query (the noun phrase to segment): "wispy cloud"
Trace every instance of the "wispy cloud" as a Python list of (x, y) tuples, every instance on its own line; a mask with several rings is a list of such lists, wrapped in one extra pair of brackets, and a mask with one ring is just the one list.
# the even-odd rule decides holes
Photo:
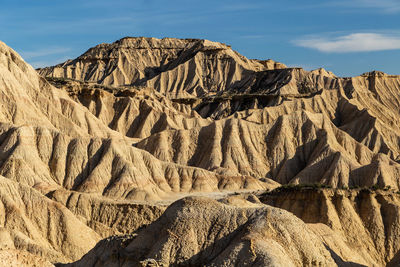
[(44, 60), (32, 61), (28, 60), (27, 62), (32, 66), (35, 68), (41, 68), (51, 66), (58, 64), (62, 62), (64, 62), (70, 58), (71, 57), (62, 57), (51, 60)]
[(398, 0), (359, 0), (356, 2), (359, 2), (361, 6), (362, 5), (372, 8), (378, 8), (388, 13), (395, 13), (400, 12), (400, 1)]
[(35, 58), (50, 56), (51, 55), (64, 54), (70, 51), (72, 49), (68, 48), (56, 47), (54, 48), (41, 49), (34, 51), (21, 51), (20, 53), (22, 57), (26, 60), (32, 59)]
[(400, 11), (400, 1), (398, 0), (357, 0), (347, 1), (340, 0), (338, 1), (332, 1), (327, 4), (330, 6), (339, 6), (351, 8), (364, 9), (373, 9), (387, 13), (399, 13)]
[(292, 43), (297, 46), (315, 49), (322, 52), (333, 53), (365, 52), (378, 51), (391, 50), (395, 50), (400, 49), (400, 35), (387, 34), (375, 33), (351, 33), (353, 34), (344, 35), (336, 37), (328, 37), (314, 36), (308, 37), (298, 40), (293, 41)]

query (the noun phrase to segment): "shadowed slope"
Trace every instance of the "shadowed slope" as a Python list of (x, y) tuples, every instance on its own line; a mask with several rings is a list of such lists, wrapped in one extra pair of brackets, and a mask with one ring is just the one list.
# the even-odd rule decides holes
[(0, 112), (0, 119), (2, 123), (11, 123), (15, 125), (35, 125), (45, 127), (51, 129), (57, 129), (71, 136), (79, 136), (91, 134), (102, 137), (112, 136), (113, 134), (109, 128), (105, 126), (83, 107), (71, 99), (65, 91), (56, 89), (49, 84), (46, 80), (37, 75), (34, 69), (23, 61), (23, 59), (14, 51), (1, 42), (0, 43), (0, 102), (3, 107)]
[[(380, 265), (398, 262), (398, 197), (393, 194), (365, 195), (365, 190), (355, 193), (336, 188), (361, 187), (400, 189), (400, 165), (396, 162), (400, 154), (399, 123), (400, 77), (375, 72), (352, 78), (340, 78), (322, 69), (308, 72), (298, 68), (287, 68), (272, 61), (247, 60), (224, 44), (201, 40), (138, 38), (124, 38), (112, 44), (103, 44), (89, 50), (79, 58), (61, 65), (38, 70), (44, 76), (73, 78), (80, 81), (58, 79), (63, 85), (58, 89), (39, 76), (12, 50), (0, 42), (0, 103), (4, 108), (0, 110), (0, 175), (5, 176), (0, 194), (5, 212), (3, 241), (12, 249), (16, 248), (49, 258), (52, 262), (75, 260), (91, 248), (98, 239), (113, 234), (129, 234), (103, 240), (76, 265), (121, 266), (154, 264), (213, 265), (283, 265), (287, 266)], [(290, 213), (261, 204), (254, 195), (248, 197), (251, 203), (235, 195), (218, 201), (201, 198), (186, 198), (175, 203), (164, 212), (165, 204), (184, 196), (197, 194), (218, 198), (234, 191), (254, 191), (287, 184), (326, 183), (337, 190), (305, 195), (273, 195), (263, 201), (289, 210), (309, 224), (305, 224)], [(70, 226), (76, 224), (79, 234)], [(78, 244), (76, 237), (86, 244)]]
[(127, 37), (110, 44), (102, 44), (92, 48), (76, 59), (56, 66), (40, 69), (39, 73), (46, 77), (62, 77), (85, 81), (92, 81), (107, 85), (145, 85), (170, 96), (198, 96), (215, 93), (224, 90), (232, 85), (245, 79), (255, 71), (273, 68), (281, 68), (286, 66), (270, 61), (249, 60), (234, 51), (227, 45), (206, 40), (165, 38), (160, 40), (155, 38), (131, 38)]
[[(197, 168), (187, 167), (160, 161), (149, 154), (132, 146), (132, 140), (110, 129), (84, 107), (72, 100), (64, 90), (54, 88), (42, 78), (11, 49), (1, 43), (1, 66), (0, 94), (8, 98), (3, 100), (4, 105), (10, 105), (5, 108), (0, 129), (2, 151), (0, 165), (0, 173), (6, 177), (36, 188), (45, 193), (51, 190), (62, 187), (66, 189), (96, 194), (116, 198), (143, 200), (157, 200), (168, 197), (175, 197), (169, 193), (200, 191), (209, 192), (224, 189), (234, 190), (243, 189), (263, 189), (265, 185), (251, 177), (238, 176), (228, 177)], [(162, 114), (162, 105), (159, 106), (158, 114)]]
[(88, 108), (90, 112), (111, 128), (129, 137), (138, 138), (148, 137), (150, 135), (168, 129), (189, 129), (194, 127), (207, 125), (211, 123), (212, 119), (204, 119), (187, 105), (173, 102), (153, 89), (148, 88), (136, 89), (132, 87), (117, 87), (103, 86), (92, 83), (80, 82), (68, 79), (48, 78), (51, 83), (57, 87), (67, 91), (72, 98), (79, 103)]
[(249, 203), (238, 206), (223, 204), (213, 200), (204, 198), (186, 198), (171, 205), (158, 220), (146, 228), (138, 232), (136, 236), (125, 239), (103, 240), (90, 252), (72, 266), (141, 266), (147, 264), (167, 265), (228, 266), (246, 265), (265, 266), (278, 266), (282, 264), (286, 266), (313, 266), (317, 265), (328, 266), (334, 265), (334, 261), (320, 240), (306, 225), (293, 215), (282, 210), (263, 205)]
[(334, 187), (353, 186), (371, 186), (376, 184), (383, 188), (386, 184), (398, 189), (399, 181), (400, 165), (393, 161), (389, 157), (371, 152), (368, 148), (357, 142), (344, 132), (336, 128), (329, 119), (322, 115), (299, 111), (291, 114), (281, 116), (269, 124), (257, 124), (243, 120), (229, 119), (217, 121), (210, 125), (202, 128), (194, 128), (190, 130), (166, 131), (159, 133), (141, 141), (135, 146), (147, 150), (157, 157), (163, 160), (223, 172), (228, 169), (232, 174), (237, 173), (263, 178), (270, 178), (282, 184), (289, 183), (319, 183), (328, 184)]
[(1, 229), (1, 248), (25, 250), (49, 260), (53, 262), (57, 261), (66, 262), (80, 258), (84, 253), (93, 247), (95, 243), (99, 240), (100, 236), (91, 229), (81, 222), (65, 207), (55, 202), (50, 200), (35, 190), (12, 181), (0, 176), (0, 214), (2, 214), (0, 223)]
[(1, 146), (5, 152), (0, 163), (0, 173), (6, 177), (36, 188), (45, 193), (51, 190), (61, 187), (82, 192), (95, 193), (114, 198), (124, 198), (140, 200), (157, 200), (167, 197), (168, 193), (172, 193), (200, 191), (205, 192), (219, 191), (219, 189), (238, 190), (242, 188), (249, 189), (264, 189), (264, 184), (250, 177), (240, 176), (233, 177), (221, 175), (202, 169), (173, 164), (161, 161), (155, 158), (149, 153), (133, 147), (131, 142), (122, 139), (80, 138), (72, 138), (61, 133), (44, 128), (23, 126), (25, 127), (2, 128), (3, 138)]
[[(367, 266), (384, 266), (393, 259), (400, 250), (399, 240), (400, 238), (400, 195), (389, 191), (353, 190), (346, 191), (346, 190), (339, 191), (335, 190), (291, 189), (286, 189), (278, 190), (266, 194), (260, 197), (261, 201), (267, 204), (284, 209), (294, 214), (307, 223), (315, 224), (314, 229), (324, 237), (325, 241), (330, 247), (334, 248), (335, 242), (330, 233), (334, 232), (336, 236), (339, 236), (365, 260)], [(350, 257), (342, 255), (345, 259)]]

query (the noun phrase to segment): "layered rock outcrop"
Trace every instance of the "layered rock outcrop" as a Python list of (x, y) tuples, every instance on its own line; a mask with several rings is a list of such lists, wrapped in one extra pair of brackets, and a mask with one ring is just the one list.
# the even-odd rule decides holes
[(65, 262), (74, 266), (154, 266), (182, 265), (333, 266), (337, 265), (394, 266), (399, 263), (399, 248), (400, 128), (398, 104), (400, 100), (400, 77), (373, 71), (354, 78), (341, 78), (323, 69), (311, 71), (287, 67), (271, 60), (249, 60), (231, 49), (228, 45), (205, 40), (187, 39), (124, 38), (114, 43), (96, 46), (77, 58), (53, 67), (35, 70), (10, 48), (0, 42), (0, 199), (0, 263), (42, 265)]

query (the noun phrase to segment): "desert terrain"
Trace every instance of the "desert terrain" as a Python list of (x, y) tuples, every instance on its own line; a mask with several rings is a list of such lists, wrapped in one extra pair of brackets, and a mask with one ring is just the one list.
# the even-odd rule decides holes
[(377, 71), (367, 72), (355, 77), (340, 77), (324, 69), (308, 71), (268, 59), (248, 59), (226, 44), (197, 39), (126, 37), (109, 44), (103, 43), (91, 48), (78, 57), (56, 65), (34, 70), (16, 51), (0, 41), (0, 266), (325, 266), (400, 266), (400, 77)]

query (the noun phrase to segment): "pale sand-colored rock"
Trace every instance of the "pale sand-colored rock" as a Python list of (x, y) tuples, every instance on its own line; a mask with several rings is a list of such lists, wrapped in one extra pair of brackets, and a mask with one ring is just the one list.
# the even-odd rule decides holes
[(3, 123), (10, 123), (19, 126), (25, 125), (45, 127), (49, 129), (57, 129), (71, 136), (94, 135), (104, 137), (108, 137), (114, 134), (108, 127), (104, 125), (93, 115), (80, 105), (71, 99), (65, 91), (56, 89), (49, 84), (45, 79), (37, 75), (36, 71), (29, 65), (14, 51), (0, 41), (0, 102), (2, 107), (0, 113), (0, 121)]
[(22, 185), (0, 176), (0, 210), (1, 218), (0, 222), (1, 232), (1, 247), (4, 249), (14, 249), (25, 250), (29, 252), (40, 256), (52, 262), (66, 262), (78, 259), (100, 239), (100, 236), (74, 216), (72, 212), (62, 205), (50, 200), (34, 189)]
[(88, 108), (90, 112), (111, 128), (129, 137), (138, 138), (143, 138), (155, 133), (170, 129), (187, 129), (210, 124), (213, 120), (209, 118), (203, 118), (188, 105), (175, 103), (153, 89), (149, 88), (136, 89), (131, 87), (119, 87), (102, 86), (92, 83), (80, 82), (67, 79), (56, 79), (49, 79), (54, 85), (69, 92), (70, 96), (79, 103)]
[(48, 261), (35, 255), (29, 253), (25, 251), (11, 249), (8, 249), (4, 250), (0, 250), (0, 266), (19, 267), (53, 267), (55, 266)]
[(165, 198), (173, 198), (173, 193), (192, 192), (213, 192), (221, 190), (258, 189), (268, 188), (268, 184), (248, 176), (226, 174), (222, 175), (199, 168), (191, 167), (160, 161), (147, 152), (132, 146), (132, 142), (116, 138), (103, 139), (99, 138), (72, 138), (59, 132), (40, 127), (21, 126), (17, 127), (2, 129), (4, 139), (1, 145), (5, 151), (0, 169), (0, 174), (6, 177), (35, 188), (45, 193), (55, 189), (60, 188), (106, 196), (112, 198), (155, 201)]
[[(376, 184), (382, 188), (388, 185), (397, 190), (400, 185), (399, 175), (400, 171), (400, 165), (383, 154), (376, 155), (367, 148), (353, 139), (347, 134), (339, 129), (324, 115), (299, 111), (286, 115), (280, 116), (271, 123), (258, 124), (233, 118), (217, 121), (208, 126), (189, 130), (167, 131), (161, 132), (139, 142), (136, 147), (144, 149), (150, 152), (161, 160), (199, 167), (224, 173), (226, 170), (256, 177), (271, 179), (282, 184), (291, 183), (318, 183), (327, 184), (333, 187), (365, 186), (369, 187)], [(177, 146), (175, 140), (180, 140)]]
[(124, 38), (111, 44), (102, 44), (92, 48), (76, 59), (67, 61), (57, 66), (40, 69), (39, 72), (42, 76), (70, 78), (85, 81), (92, 81), (107, 85), (145, 85), (165, 94), (175, 97), (180, 96), (198, 96), (220, 92), (233, 85), (238, 86), (238, 83), (251, 76), (256, 71), (274, 68), (284, 68), (284, 65), (270, 61), (249, 60), (234, 51), (227, 45), (206, 40), (165, 38), (161, 39), (139, 37), (141, 38)]
[[(324, 241), (344, 261), (351, 261), (357, 259), (363, 259), (363, 264), (370, 266), (383, 266), (392, 261), (400, 249), (400, 194), (391, 191), (351, 190), (338, 190), (326, 189), (322, 190), (306, 189), (290, 189), (275, 191), (260, 197), (262, 202), (291, 212), (307, 223), (316, 224), (311, 227), (323, 237)], [(349, 248), (342, 247), (346, 244)], [(335, 245), (339, 249), (334, 249)]]
[[(153, 131), (150, 137), (135, 145), (150, 152), (161, 160), (199, 167), (223, 174), (234, 175), (248, 175), (265, 179), (271, 178), (281, 183), (294, 182), (318, 182), (327, 183), (333, 186), (371, 186), (377, 184), (382, 187), (389, 185), (398, 188), (397, 174), (398, 164), (383, 156), (373, 155), (335, 127), (349, 132), (358, 141), (363, 140), (373, 152), (387, 153), (393, 160), (396, 149), (388, 150), (388, 140), (396, 140), (395, 132), (385, 129), (379, 128), (381, 124), (375, 124), (373, 115), (359, 110), (347, 100), (341, 84), (330, 79), (336, 77), (323, 70), (318, 70), (317, 74), (329, 76), (327, 85), (323, 84), (323, 79), (302, 70), (280, 70), (280, 72), (296, 73), (296, 79), (310, 79), (310, 84), (320, 84), (319, 87), (328, 86), (320, 93), (308, 98), (309, 91), (299, 92), (298, 81), (294, 80), (288, 90), (292, 92), (291, 101), (286, 100), (276, 106), (262, 109), (251, 109), (235, 113), (230, 120), (223, 120), (214, 122), (206, 121), (207, 126), (203, 127), (186, 124), (187, 130), (180, 130), (182, 125), (164, 123), (166, 130), (144, 127), (137, 131), (138, 135), (146, 136)], [(144, 92), (140, 98), (132, 88), (135, 97), (130, 97), (132, 102), (140, 99), (148, 101), (152, 107), (152, 113), (159, 105), (159, 100), (146, 97), (148, 93)], [(299, 151), (305, 149), (315, 142), (303, 158), (298, 159)], [(305, 119), (291, 111), (306, 110), (313, 113), (306, 113)], [(172, 105), (169, 101), (160, 97), (167, 107)], [(321, 131), (326, 133), (327, 139), (320, 139)], [(194, 114), (193, 118), (198, 126), (200, 120)], [(108, 94), (110, 99), (119, 99), (113, 94)], [(166, 118), (173, 117), (178, 112), (174, 111)], [(313, 116), (314, 111), (325, 115)], [(150, 124), (139, 115), (139, 120)], [(358, 125), (370, 121), (362, 128)], [(308, 120), (310, 127), (303, 127)], [(351, 122), (356, 122), (356, 126), (350, 127)], [(356, 134), (348, 129), (357, 129)], [(326, 157), (318, 157), (322, 152)], [(280, 116), (289, 114), (288, 118)], [(383, 134), (372, 134), (379, 131)], [(245, 121), (255, 122), (249, 124)], [(232, 119), (237, 117), (242, 120)], [(315, 118), (309, 120), (309, 116)], [(372, 140), (365, 136), (371, 136)], [(390, 137), (385, 139), (384, 135)]]
[[(226, 45), (205, 40), (193, 40), (141, 38), (125, 38), (112, 44), (103, 44), (93, 48), (78, 58), (58, 66), (37, 70), (44, 76), (72, 78), (68, 79), (48, 79), (55, 87), (39, 75), (13, 50), (0, 42), (0, 202), (3, 208), (0, 212), (0, 261), (33, 265), (75, 261), (86, 255), (74, 265), (89, 266), (96, 262), (97, 266), (150, 265), (158, 263), (166, 265), (181, 264), (225, 266), (248, 264), (274, 266), (331, 266), (340, 265), (395, 266), (399, 261), (399, 198), (393, 190), (399, 190), (400, 126), (398, 104), (400, 100), (400, 77), (374, 72), (351, 78), (341, 78), (323, 69), (308, 72), (299, 68), (287, 68), (278, 62), (246, 59)], [(334, 188), (304, 193), (295, 191), (286, 195), (280, 191), (259, 197), (262, 202), (289, 210), (288, 212), (263, 204), (251, 193), (287, 183), (298, 184), (311, 183), (328, 184)], [(341, 191), (336, 188), (356, 186), (390, 188), (387, 192)], [(195, 195), (212, 197), (218, 201), (200, 197), (183, 199), (171, 205), (163, 215), (167, 205), (181, 197)], [(92, 250), (101, 237), (126, 234), (104, 239)]]
[(80, 260), (68, 266), (161, 266), (177, 265), (226, 266), (236, 265), (278, 266), (396, 266), (398, 260), (400, 231), (399, 219), (400, 195), (391, 191), (347, 190), (317, 189), (310, 187), (290, 188), (290, 187), (259, 196), (262, 202), (291, 211), (297, 216), (261, 203), (253, 194), (231, 196), (217, 201), (205, 198), (185, 198), (171, 205), (159, 220), (129, 236), (117, 236), (103, 240), (92, 250)]
[[(242, 109), (244, 113), (255, 113), (253, 108), (260, 110), (266, 106), (270, 107), (267, 112), (277, 112), (282, 115), (292, 111), (308, 107), (308, 111), (326, 113), (336, 125), (350, 134), (358, 141), (366, 145), (373, 151), (388, 154), (393, 160), (398, 158), (400, 151), (398, 131), (399, 127), (397, 103), (399, 98), (399, 77), (387, 75), (379, 72), (367, 73), (359, 77), (351, 78), (338, 78), (332, 73), (323, 69), (307, 72), (299, 68), (283, 69), (272, 68), (271, 63), (267, 66), (268, 70), (240, 63), (244, 57), (232, 58), (236, 61), (252, 70), (252, 74), (243, 78), (234, 86), (218, 86), (227, 93), (227, 101), (219, 100), (210, 104), (200, 102), (196, 110), (203, 116), (214, 118), (220, 118), (235, 114)], [(113, 44), (100, 46), (91, 50), (101, 53), (107, 47), (113, 51), (117, 51), (130, 47), (122, 57), (134, 57), (138, 54), (145, 54), (150, 50), (152, 56), (157, 57), (161, 50), (153, 47), (164, 47), (160, 44), (166, 43), (170, 49), (175, 41), (175, 46), (181, 49), (184, 42), (194, 42), (189, 40), (169, 39), (164, 40), (140, 38), (127, 38)], [(161, 88), (167, 88), (166, 91), (190, 91), (190, 85), (186, 83), (169, 84), (166, 80), (157, 84), (150, 85), (157, 90), (166, 93)], [(175, 128), (170, 121), (177, 122), (179, 117), (167, 115), (171, 112), (166, 112), (167, 116), (160, 120), (154, 109), (154, 104), (148, 120), (155, 120), (166, 129)], [(135, 127), (131, 122), (120, 121), (117, 117), (113, 122), (121, 125), (111, 125), (116, 129), (121, 126), (126, 129), (126, 125)], [(149, 134), (149, 128), (155, 133), (156, 129), (146, 126), (142, 133), (136, 131), (134, 135), (143, 137)], [(38, 71), (44, 75), (70, 77), (66, 75), (52, 75), (51, 68)], [(260, 95), (252, 98), (230, 95), (233, 93)], [(122, 132), (130, 136), (134, 133), (122, 128)], [(101, 105), (92, 105), (92, 109), (101, 110)], [(206, 91), (212, 90), (212, 85), (204, 85)], [(210, 73), (204, 76), (212, 80), (214, 76)], [(211, 60), (213, 62), (220, 62), (218, 57)], [(174, 65), (185, 65), (187, 60)], [(185, 72), (181, 77), (186, 77), (191, 72)], [(197, 54), (188, 56), (191, 61)], [(102, 82), (98, 79), (88, 79), (97, 82)], [(89, 103), (100, 103), (97, 99)], [(70, 65), (63, 67), (68, 70)], [(177, 128), (182, 129), (178, 122)], [(82, 58), (89, 57), (90, 53)], [(143, 64), (148, 61), (139, 61)], [(133, 42), (132, 46), (127, 44)], [(48, 70), (51, 74), (46, 74)], [(146, 51), (145, 47), (149, 47)]]
[[(3, 193), (5, 210), (1, 213), (4, 219), (5, 243), (34, 254), (43, 256), (53, 262), (64, 262), (77, 259), (97, 242), (99, 235), (88, 226), (106, 236), (102, 230), (112, 233), (118, 233), (136, 229), (158, 218), (160, 212), (138, 215), (134, 212), (129, 213), (136, 217), (126, 222), (121, 218), (119, 205), (111, 200), (102, 199), (102, 195), (119, 200), (127, 199), (155, 201), (162, 198), (173, 200), (181, 193), (199, 192), (213, 192), (221, 190), (256, 189), (265, 188), (265, 184), (250, 177), (239, 176), (229, 177), (200, 169), (159, 161), (148, 153), (132, 146), (133, 140), (111, 129), (101, 120), (97, 118), (85, 107), (70, 98), (66, 91), (55, 88), (42, 78), (16, 53), (4, 44), (0, 42), (0, 102), (3, 107), (0, 114), (1, 142), (1, 159), (0, 173), (5, 176), (3, 190), (10, 186), (16, 187), (15, 192)], [(97, 199), (88, 203), (104, 206), (108, 205), (109, 211), (102, 215), (92, 210), (83, 211), (87, 206), (73, 210), (72, 198), (63, 203), (76, 213), (71, 213), (65, 206), (49, 200), (45, 195), (63, 189), (74, 190), (94, 194), (94, 196), (81, 195), (80, 198)], [(121, 222), (111, 221), (111, 213), (115, 219)]]
[(182, 265), (213, 266), (243, 266), (247, 265), (262, 266), (334, 266), (335, 262), (319, 237), (310, 230), (307, 225), (293, 215), (285, 211), (260, 204), (244, 203), (239, 206), (225, 204), (206, 198), (185, 198), (171, 205), (158, 220), (146, 228), (137, 232), (137, 237), (104, 240), (79, 261), (67, 266), (148, 266), (153, 263), (157, 266)]
[(0, 82), (0, 95), (14, 98), (5, 100), (4, 105), (12, 105), (1, 110), (7, 113), (0, 126), (2, 154), (1, 159), (0, 174), (6, 177), (36, 188), (44, 193), (62, 187), (66, 189), (102, 195), (113, 198), (144, 200), (158, 200), (164, 198), (173, 198), (173, 193), (200, 191), (207, 192), (223, 190), (258, 189), (266, 188), (266, 184), (251, 177), (223, 175), (205, 170), (160, 161), (149, 154), (132, 146), (133, 140), (109, 128), (86, 108), (72, 100), (64, 90), (54, 88), (42, 78), (13, 51), (2, 44), (0, 67), (2, 78)]
[(118, 201), (107, 199), (89, 194), (68, 191), (66, 190), (56, 190), (47, 195), (49, 198), (63, 205), (78, 217), (78, 218), (104, 238), (112, 235), (123, 234), (128, 234), (151, 223), (160, 217), (168, 205), (153, 205), (145, 203), (134, 203), (126, 201)]
[(231, 116), (262, 124), (269, 123), (282, 115), (289, 114), (295, 111), (304, 110), (315, 113), (323, 113), (339, 128), (347, 132), (357, 141), (362, 143), (375, 152), (389, 155), (392, 159), (397, 160), (400, 152), (399, 141), (400, 122), (397, 104), (400, 99), (400, 76), (378, 75), (374, 72), (353, 78), (338, 78), (322, 70), (309, 72), (299, 69), (286, 69), (265, 72), (254, 82), (254, 86), (247, 88), (242, 88), (246, 94), (226, 95), (222, 97), (213, 98), (197, 105), (195, 109), (204, 117), (219, 119)]

